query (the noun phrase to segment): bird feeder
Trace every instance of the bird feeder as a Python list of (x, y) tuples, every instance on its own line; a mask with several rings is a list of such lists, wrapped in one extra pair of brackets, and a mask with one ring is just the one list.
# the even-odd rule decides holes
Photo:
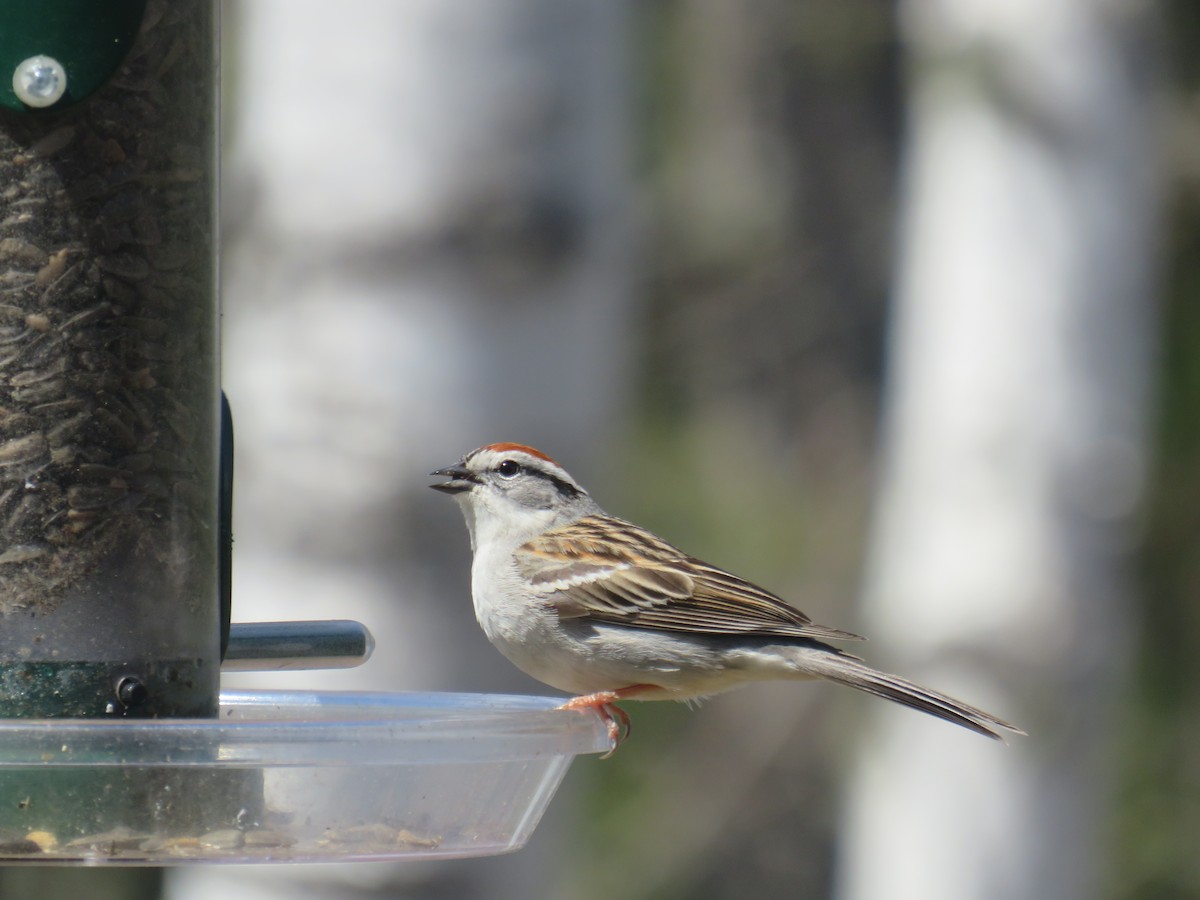
[(220, 691), (221, 666), (245, 670), (350, 665), (366, 660), (373, 642), (361, 624), (341, 622), (231, 624), (229, 591), (232, 428), (219, 388), (216, 232), (216, 20), (213, 0), (42, 0), (6, 4), (0, 12), (0, 74), (0, 138), (0, 862), (107, 863), (326, 861), (485, 854), (522, 845), (575, 754), (609, 749), (599, 718), (556, 712), (549, 698)]

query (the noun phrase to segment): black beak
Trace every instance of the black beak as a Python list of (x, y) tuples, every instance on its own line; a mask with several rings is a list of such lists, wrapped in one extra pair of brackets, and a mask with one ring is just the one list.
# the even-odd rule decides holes
[(456, 494), (470, 490), (479, 483), (476, 477), (471, 473), (460, 463), (456, 465), (436, 470), (430, 474), (434, 476), (444, 476), (452, 479), (445, 482), (430, 485), (431, 488), (449, 494)]

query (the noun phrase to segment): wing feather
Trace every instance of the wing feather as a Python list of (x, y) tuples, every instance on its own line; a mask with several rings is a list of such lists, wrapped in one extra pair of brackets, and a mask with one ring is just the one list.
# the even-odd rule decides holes
[(814, 624), (808, 616), (773, 594), (726, 571), (696, 559), (635, 526), (607, 515), (594, 515), (550, 531), (517, 549), (517, 564), (541, 596), (565, 618), (586, 618), (599, 622), (687, 633), (745, 634), (843, 640), (862, 639), (853, 633)]

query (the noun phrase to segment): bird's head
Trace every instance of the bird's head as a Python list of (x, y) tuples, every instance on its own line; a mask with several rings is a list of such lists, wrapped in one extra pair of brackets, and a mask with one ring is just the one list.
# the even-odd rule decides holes
[(588, 494), (563, 467), (548, 455), (531, 447), (514, 443), (495, 443), (470, 451), (459, 463), (434, 471), (432, 475), (445, 476), (450, 480), (431, 485), (433, 489), (453, 495), (464, 511), (474, 548), (484, 539), (508, 538), (524, 542), (550, 528), (572, 522), (599, 509)]

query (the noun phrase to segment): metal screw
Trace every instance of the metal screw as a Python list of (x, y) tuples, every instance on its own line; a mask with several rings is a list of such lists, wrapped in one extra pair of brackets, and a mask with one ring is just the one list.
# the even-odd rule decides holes
[(119, 680), (116, 686), (116, 695), (119, 701), (126, 707), (134, 707), (142, 704), (149, 698), (149, 692), (142, 680), (135, 675), (126, 675)]
[(67, 76), (64, 67), (54, 58), (43, 55), (37, 55), (26, 59), (17, 65), (13, 75), (12, 84), (15, 94), (22, 103), (32, 108), (45, 108), (51, 106), (60, 100), (67, 90)]

